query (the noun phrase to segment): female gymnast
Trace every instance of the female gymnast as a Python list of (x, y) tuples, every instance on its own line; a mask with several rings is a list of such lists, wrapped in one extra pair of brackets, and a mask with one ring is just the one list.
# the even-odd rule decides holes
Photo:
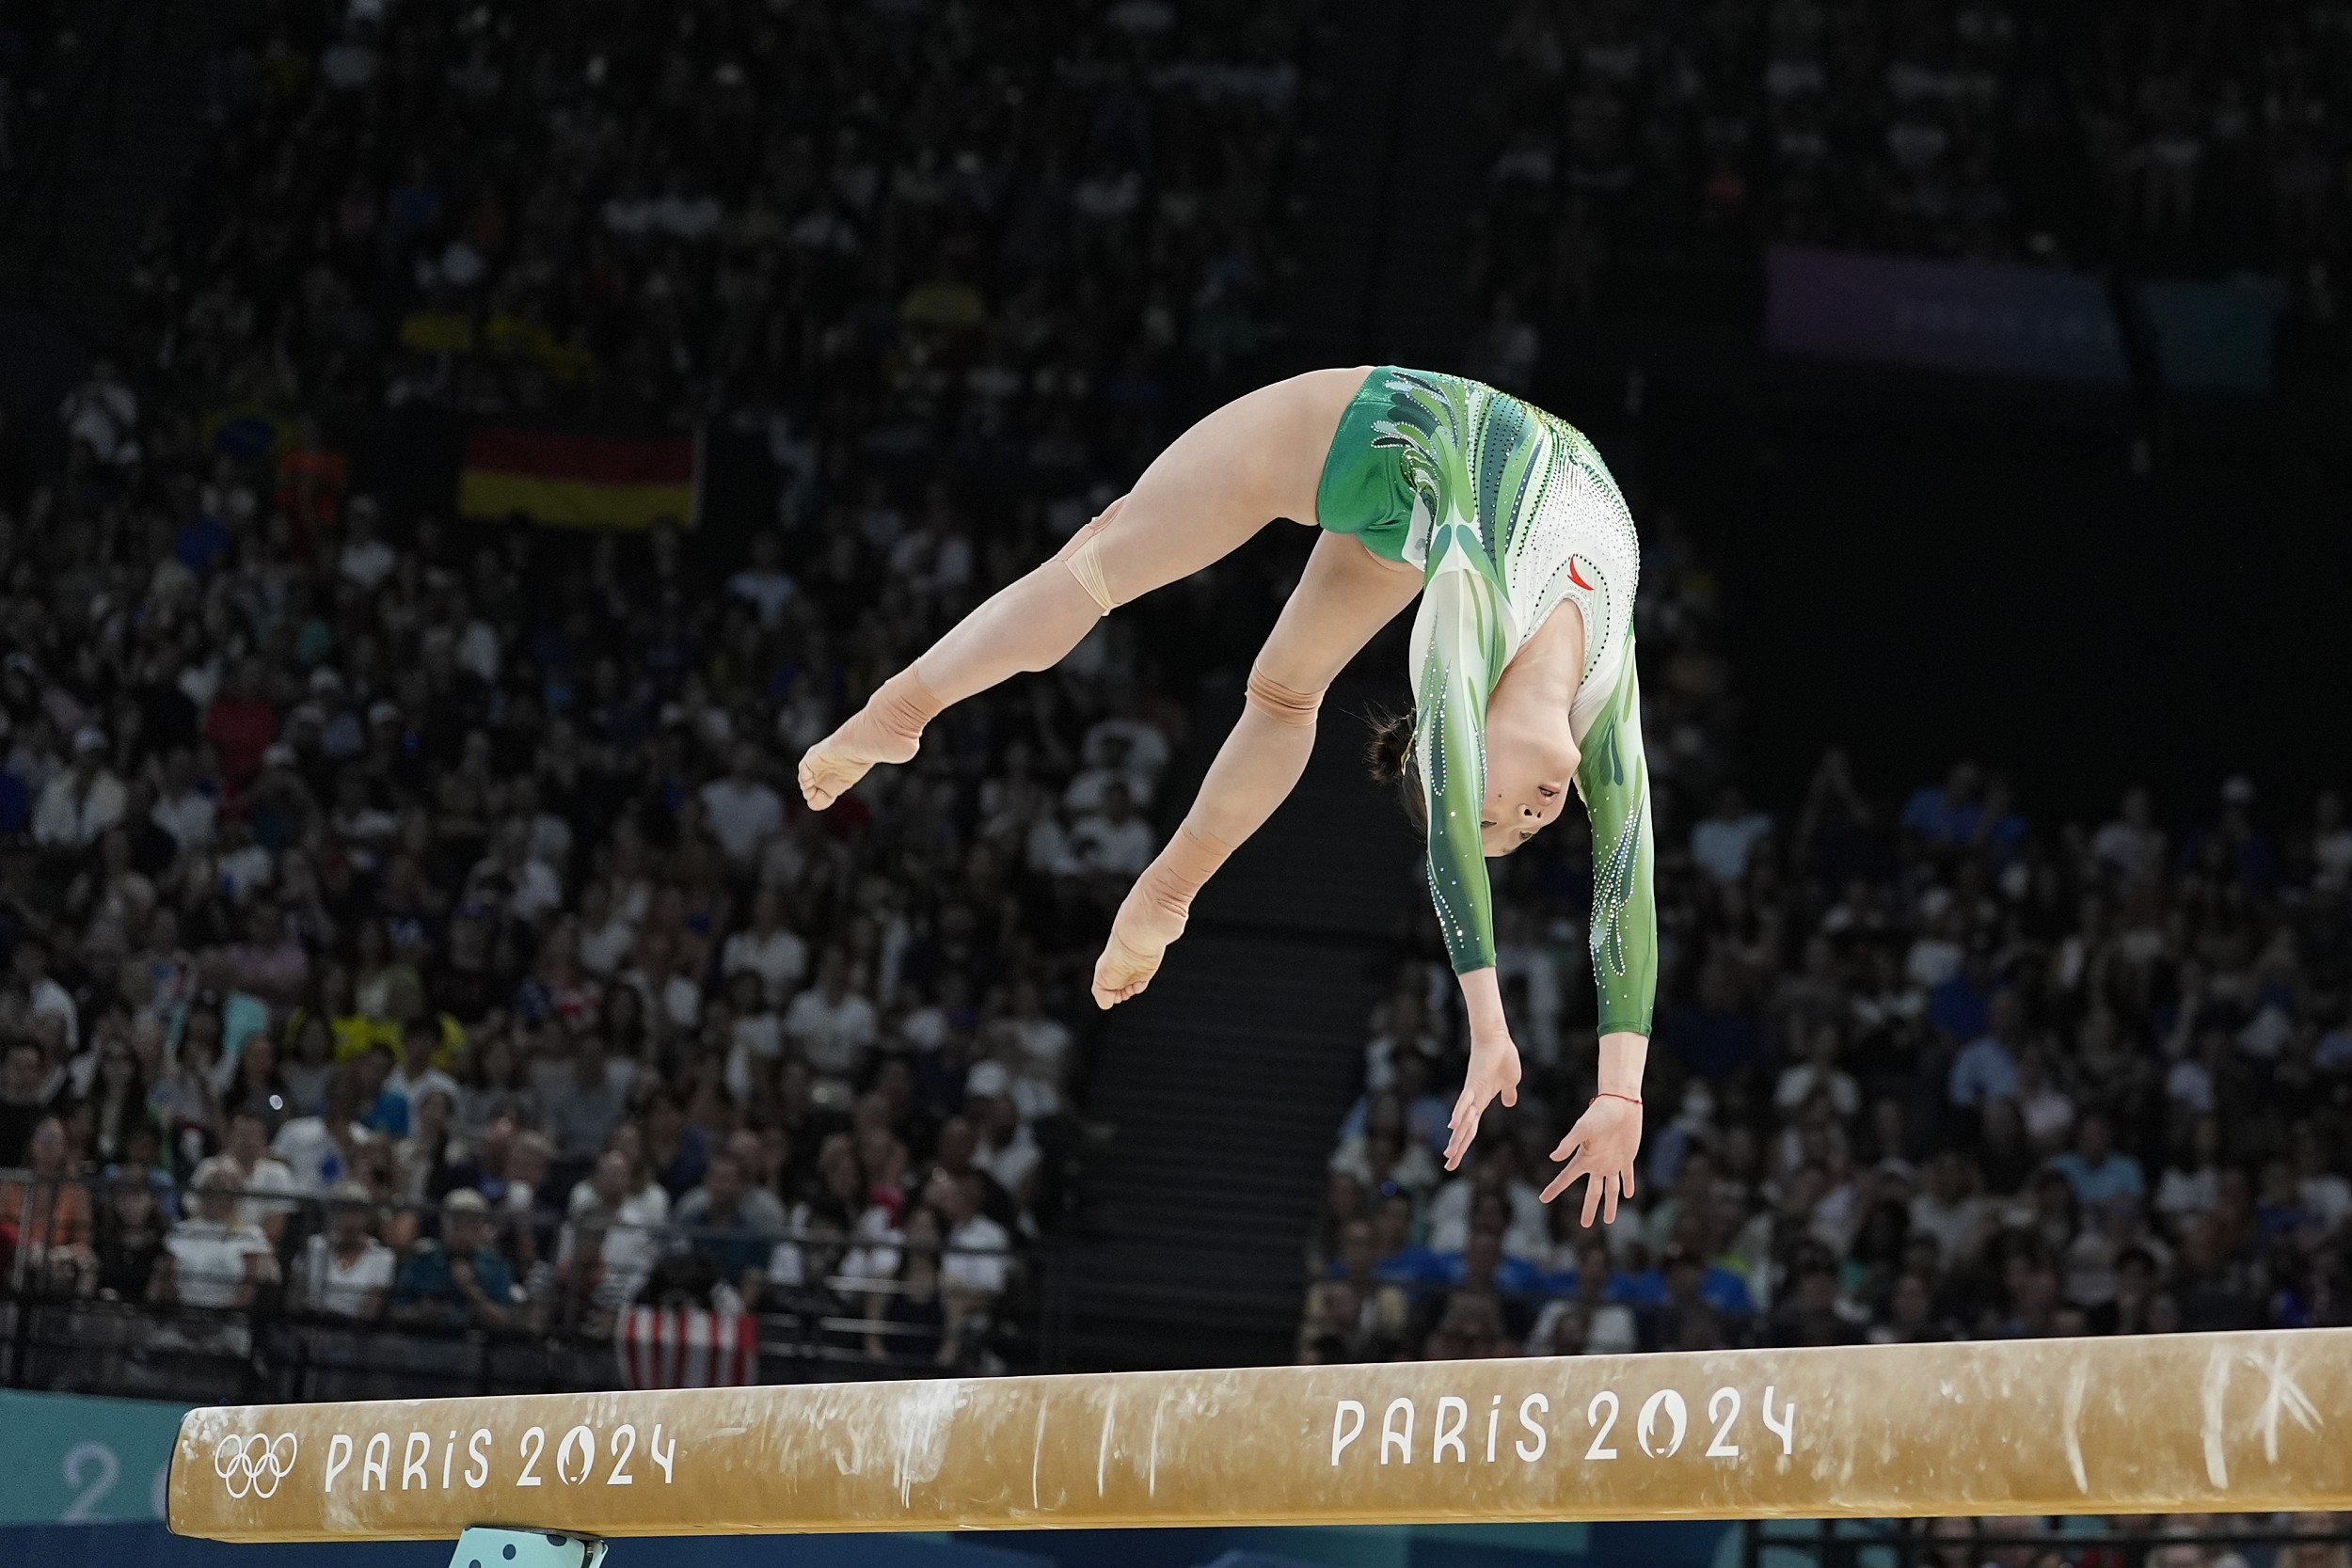
[(1508, 854), (1560, 816), (1572, 779), (1592, 822), (1595, 886), (1589, 944), (1599, 1002), (1598, 1093), (1553, 1154), (1566, 1164), (1542, 1194), (1547, 1201), (1587, 1177), (1582, 1221), (1613, 1220), (1619, 1196), (1631, 1196), (1657, 962), (1651, 820), (1632, 642), (1639, 543), (1623, 498), (1589, 441), (1556, 418), (1475, 382), (1391, 367), (1312, 372), (1251, 392), (1212, 413), (1170, 444), (1134, 484), (1050, 560), (982, 603), (800, 761), (798, 778), (808, 805), (822, 811), (875, 765), (911, 760), (925, 724), (945, 708), (1018, 673), (1051, 668), (1116, 606), (1211, 565), (1276, 517), (1311, 521), (1324, 531), (1248, 677), (1244, 713), (1218, 752), (1183, 825), (1124, 898), (1093, 976), (1093, 997), (1106, 1008), (1145, 990), (1204, 882), (1292, 790), (1305, 768), (1325, 689), (1375, 633), (1419, 594), (1410, 651), (1415, 714), (1375, 737), (1375, 773), (1397, 777), (1427, 837), (1428, 882), (1465, 1003), (1472, 1044), (1466, 1083), (1452, 1116), (1446, 1168), (1456, 1169), (1492, 1100), (1514, 1105), (1521, 1069), (1501, 1003), (1485, 857)]

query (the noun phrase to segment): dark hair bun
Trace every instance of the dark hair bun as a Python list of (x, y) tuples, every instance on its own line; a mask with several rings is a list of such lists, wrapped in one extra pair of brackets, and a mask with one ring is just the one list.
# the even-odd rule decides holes
[(1373, 729), (1367, 752), (1367, 762), (1373, 780), (1384, 784), (1405, 778), (1414, 737), (1415, 726), (1411, 714), (1373, 715)]

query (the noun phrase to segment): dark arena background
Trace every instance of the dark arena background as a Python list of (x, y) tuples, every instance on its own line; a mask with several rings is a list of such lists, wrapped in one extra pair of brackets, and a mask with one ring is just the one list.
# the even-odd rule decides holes
[[(2352, 0), (0, 0), (0, 1547), (33, 1564), (360, 1563), (593, 1562), (608, 1535), (626, 1562), (1464, 1568), (2352, 1568)], [(1061, 664), (959, 703), (827, 813), (805, 807), (795, 764), (961, 617), (1067, 546), (1199, 418), (1303, 370), (1392, 364), (1474, 377), (1588, 434), (1641, 531), (1638, 643), (1655, 835), (1659, 983), (1635, 1193), (1606, 1227), (1539, 1195), (1597, 1082), (1590, 842), (1581, 807), (1491, 870), (1501, 996), (1525, 1076), (1455, 1172), (1442, 1160), (1470, 1042), (1411, 821), (1363, 766), (1374, 717), (1412, 708), (1404, 614), (1330, 688), (1303, 784), (1207, 887), (1148, 994), (1104, 1013), (1088, 989), (1120, 900), (1184, 818), (1316, 533), (1290, 525), (1105, 618)]]

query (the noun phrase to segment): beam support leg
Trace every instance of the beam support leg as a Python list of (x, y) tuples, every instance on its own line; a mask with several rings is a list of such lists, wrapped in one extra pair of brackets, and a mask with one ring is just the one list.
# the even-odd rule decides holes
[(609, 1544), (603, 1540), (577, 1534), (477, 1526), (466, 1528), (458, 1542), (451, 1568), (601, 1568)]

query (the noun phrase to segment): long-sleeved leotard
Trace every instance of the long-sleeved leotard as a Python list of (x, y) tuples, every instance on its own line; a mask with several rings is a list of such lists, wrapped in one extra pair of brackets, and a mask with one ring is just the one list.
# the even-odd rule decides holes
[(1599, 1006), (1599, 1033), (1650, 1032), (1657, 949), (1649, 794), (1633, 648), (1632, 609), (1639, 566), (1639, 544), (1624, 499), (1592, 445), (1570, 426), (1517, 399), (1459, 378), (1387, 367), (1374, 371), (1342, 420), (1322, 479), (1318, 521), (1327, 530), (1357, 534), (1372, 550), (1422, 570), (1425, 583), (1410, 642), (1418, 753), (1428, 819), (1428, 878), (1437, 912), (1457, 974), (1494, 964), (1491, 900), (1481, 839), (1486, 700), (1512, 657), (1565, 599), (1583, 616), (1587, 650), (1569, 721), (1582, 756), (1575, 778), (1592, 825), (1595, 890), (1589, 941)]

